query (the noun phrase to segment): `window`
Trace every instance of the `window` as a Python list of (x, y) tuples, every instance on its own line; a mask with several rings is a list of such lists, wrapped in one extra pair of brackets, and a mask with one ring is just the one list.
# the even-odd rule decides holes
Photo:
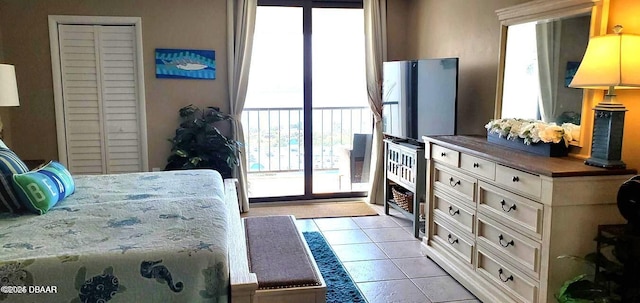
[(354, 169), (353, 157), (349, 157), (349, 150), (353, 149), (354, 134), (371, 134), (373, 122), (367, 99), (365, 72), (364, 33), (364, 18), (361, 1), (259, 1), (247, 98), (243, 115), (249, 172), (249, 194), (252, 198), (286, 196), (309, 199), (318, 197), (363, 195), (368, 179), (361, 174), (368, 171), (368, 163), (361, 158)]

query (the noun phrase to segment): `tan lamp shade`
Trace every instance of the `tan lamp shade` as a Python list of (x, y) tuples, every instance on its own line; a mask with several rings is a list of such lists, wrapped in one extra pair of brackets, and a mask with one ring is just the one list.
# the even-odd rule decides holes
[(0, 64), (0, 106), (19, 106), (19, 100), (15, 69), (13, 65), (4, 64)]
[(596, 89), (608, 89), (612, 87), (616, 89), (633, 88), (640, 88), (640, 36), (629, 34), (610, 34), (612, 35), (597, 36), (590, 39), (583, 59), (569, 87)]

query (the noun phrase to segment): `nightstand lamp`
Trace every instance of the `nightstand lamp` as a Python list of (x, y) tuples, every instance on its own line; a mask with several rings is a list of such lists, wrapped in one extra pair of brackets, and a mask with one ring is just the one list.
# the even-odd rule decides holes
[(614, 29), (615, 34), (592, 37), (589, 42), (583, 59), (569, 87), (607, 90), (604, 100), (595, 106), (594, 125), (591, 150), (591, 157), (584, 162), (588, 165), (609, 168), (626, 168), (625, 164), (621, 159), (622, 144), (624, 125), (624, 117), (627, 110), (622, 104), (616, 102), (615, 89), (640, 89), (640, 35), (622, 34), (622, 26), (616, 25)]
[[(0, 64), (0, 107), (19, 106), (19, 101), (17, 83), (16, 78), (15, 69), (13, 65), (4, 64)], [(0, 120), (0, 138), (2, 138), (2, 134), (3, 126), (1, 119)]]

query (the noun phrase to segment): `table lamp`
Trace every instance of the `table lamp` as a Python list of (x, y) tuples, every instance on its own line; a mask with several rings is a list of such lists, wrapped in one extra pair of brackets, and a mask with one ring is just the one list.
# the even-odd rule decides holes
[[(15, 69), (13, 65), (4, 64), (0, 64), (0, 107), (19, 106), (19, 100)], [(3, 124), (0, 118), (0, 139), (2, 136)]]
[(622, 104), (616, 103), (615, 89), (640, 89), (640, 35), (622, 34), (622, 26), (616, 25), (614, 29), (614, 34), (592, 37), (589, 42), (583, 59), (569, 87), (607, 90), (604, 100), (594, 108), (594, 125), (591, 150), (591, 157), (586, 160), (584, 164), (607, 168), (626, 168), (625, 164), (621, 159), (622, 144), (624, 125), (624, 117), (627, 110)]

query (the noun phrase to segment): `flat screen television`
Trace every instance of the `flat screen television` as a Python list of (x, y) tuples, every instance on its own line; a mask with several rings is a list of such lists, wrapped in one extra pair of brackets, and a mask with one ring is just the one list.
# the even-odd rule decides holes
[(422, 135), (456, 135), (456, 122), (458, 75), (458, 58), (442, 58), (440, 59), (424, 59), (408, 61), (392, 61), (383, 63), (383, 132), (387, 135), (402, 140), (407, 140), (413, 142), (423, 142)]

